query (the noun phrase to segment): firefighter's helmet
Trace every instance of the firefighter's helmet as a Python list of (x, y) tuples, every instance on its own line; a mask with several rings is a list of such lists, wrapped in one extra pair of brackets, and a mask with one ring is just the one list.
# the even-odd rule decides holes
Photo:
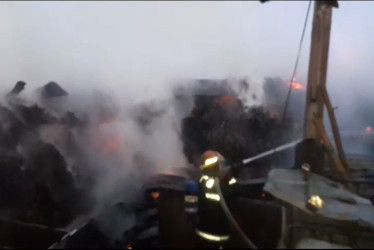
[(203, 172), (209, 175), (217, 176), (220, 168), (222, 167), (224, 161), (224, 157), (219, 153), (215, 151), (207, 150), (209, 151), (204, 152), (201, 157), (201, 168)]

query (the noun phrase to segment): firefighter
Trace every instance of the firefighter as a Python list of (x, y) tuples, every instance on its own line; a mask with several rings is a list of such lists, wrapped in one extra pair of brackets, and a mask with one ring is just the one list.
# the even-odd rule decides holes
[(221, 189), (224, 190), (226, 185), (228, 182), (227, 177), (228, 175), (223, 174), (223, 165), (224, 159), (218, 152), (212, 151), (207, 151), (202, 155), (201, 176), (199, 182), (198, 211), (199, 220), (196, 228), (196, 232), (199, 237), (200, 241), (204, 247), (208, 247), (216, 248), (221, 247), (223, 243), (229, 239), (229, 222), (221, 205), (220, 200), (221, 198), (217, 192), (215, 178), (218, 177), (221, 183)]

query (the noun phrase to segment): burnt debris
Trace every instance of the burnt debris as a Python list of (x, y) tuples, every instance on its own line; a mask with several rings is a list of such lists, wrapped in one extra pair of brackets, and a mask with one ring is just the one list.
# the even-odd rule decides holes
[[(43, 126), (57, 124), (64, 127), (68, 131), (84, 125), (73, 113), (69, 112), (60, 118), (52, 115), (46, 110), (36, 104), (26, 105), (8, 98), (8, 106), (0, 105), (0, 216), (4, 216), (10, 219), (30, 223), (45, 225), (49, 227), (64, 227), (80, 214), (85, 212), (89, 203), (90, 196), (77, 186), (75, 178), (64, 157), (55, 146), (42, 140), (38, 130)], [(46, 85), (44, 89), (45, 96), (59, 96), (68, 94), (61, 88), (53, 82)], [(26, 84), (20, 80), (7, 96), (20, 94)], [(69, 144), (74, 144), (74, 140), (70, 140)], [(69, 145), (71, 149), (78, 145)]]
[[(279, 107), (282, 96), (282, 83), (274, 89), (271, 87), (280, 81), (277, 79), (267, 79), (265, 82), (265, 101), (264, 105), (253, 106), (249, 107), (244, 105), (242, 101), (238, 96), (230, 87), (227, 81), (198, 81), (189, 92), (192, 96), (194, 103), (192, 110), (189, 115), (182, 120), (182, 139), (184, 146), (184, 152), (189, 162), (197, 164), (200, 156), (205, 150), (215, 150), (221, 153), (229, 163), (234, 164), (245, 158), (261, 153), (283, 143), (288, 139), (286, 135), (291, 129), (289, 119), (283, 122), (279, 118), (279, 108), (272, 113), (270, 112), (273, 107), (266, 102), (271, 99), (275, 101)], [(249, 89), (248, 83), (242, 81), (241, 88)], [(175, 96), (179, 99), (182, 99), (179, 94)], [(179, 88), (177, 93), (181, 93)], [(275, 111), (278, 115), (274, 116)]]
[(34, 213), (42, 215), (39, 222), (41, 224), (45, 224), (53, 226), (62, 226), (67, 222), (71, 221), (79, 212), (78, 208), (81, 197), (79, 190), (77, 189), (71, 174), (67, 169), (67, 165), (64, 158), (52, 144), (40, 142), (27, 152), (25, 158), (25, 175), (28, 179), (32, 180), (30, 185), (35, 194), (33, 195)]
[(51, 81), (39, 89), (41, 97), (46, 99), (51, 98), (58, 97), (67, 96), (68, 94), (62, 87), (55, 82)]
[(25, 87), (26, 83), (23, 81), (18, 81), (14, 87), (8, 94), (9, 95), (18, 95)]
[[(106, 169), (105, 162), (97, 161), (97, 155), (104, 154), (116, 165), (115, 157), (107, 153), (108, 149), (98, 135), (93, 138), (88, 134), (100, 135), (100, 124), (115, 122), (116, 118), (112, 108), (102, 108), (101, 103), (95, 108), (97, 112), (95, 117), (81, 117), (72, 112), (59, 108), (65, 103), (56, 101), (66, 98), (68, 93), (53, 81), (39, 89), (41, 105), (8, 98), (6, 105), (0, 105), (0, 216), (26, 223), (44, 225), (51, 228), (67, 227), (80, 215), (88, 213), (95, 205), (93, 193)], [(185, 89), (180, 88), (175, 91), (175, 106), (182, 121), (181, 137), (185, 156), (192, 163), (198, 164), (200, 156), (207, 149), (219, 151), (231, 165), (243, 159), (270, 149), (289, 140), (284, 136), (290, 129), (290, 123), (285, 123), (270, 111), (270, 104), (248, 107), (237, 95), (249, 92), (250, 86), (246, 79), (240, 80), (237, 92), (232, 89), (228, 81), (224, 80), (213, 81), (204, 79), (198, 81), (194, 87)], [(92, 244), (98, 246), (116, 246), (116, 240), (124, 241), (121, 245), (131, 243), (143, 229), (153, 226), (153, 222), (143, 228), (123, 228), (119, 226), (115, 240), (99, 230), (114, 226), (116, 219), (127, 213), (132, 214), (137, 213), (120, 207), (108, 212), (104, 219), (99, 217), (87, 224), (67, 245), (80, 245), (85, 239), (94, 237)], [(149, 133), (149, 126), (170, 109), (169, 103), (151, 102), (137, 105), (130, 110), (130, 116), (145, 133)], [(152, 163), (145, 154), (139, 152), (134, 155), (133, 163), (140, 177), (134, 178), (143, 180), (152, 170)], [(21, 92), (25, 85), (18, 82), (10, 93), (16, 96)], [(272, 96), (272, 91), (281, 91), (270, 88), (264, 92), (268, 98), (280, 100), (282, 95)], [(123, 192), (125, 183), (117, 186), (118, 193)], [(110, 145), (116, 147), (116, 141), (110, 141)], [(260, 161), (251, 164), (262, 165)], [(127, 231), (127, 235), (122, 235), (123, 231)]]

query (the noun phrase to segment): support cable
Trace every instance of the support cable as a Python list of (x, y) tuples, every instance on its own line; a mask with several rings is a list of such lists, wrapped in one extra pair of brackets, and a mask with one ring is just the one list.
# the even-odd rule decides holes
[(283, 112), (282, 117), (282, 122), (284, 120), (288, 106), (289, 101), (292, 88), (292, 83), (293, 85), (294, 80), (297, 70), (299, 59), (303, 42), (306, 28), (310, 11), (311, 4), (312, 0), (310, 0), (309, 3), (305, 19), (302, 33), (299, 45), (299, 47), (297, 55), (293, 72), (290, 83), (287, 95)]

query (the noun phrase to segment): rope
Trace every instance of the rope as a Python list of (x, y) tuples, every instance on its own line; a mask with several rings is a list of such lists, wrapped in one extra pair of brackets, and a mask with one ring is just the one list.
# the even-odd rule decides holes
[(248, 248), (253, 249), (258, 249), (256, 245), (248, 238), (237, 223), (230, 211), (224, 199), (220, 186), (219, 179), (217, 178), (215, 178), (216, 188), (217, 192), (220, 197), (220, 203), (227, 217), (232, 224), (235, 230), (239, 235), (247, 246)]
[(301, 51), (303, 41), (306, 28), (308, 21), (309, 14), (312, 0), (310, 0), (309, 3), (305, 19), (302, 33), (299, 45), (299, 47), (298, 51), (294, 68), (288, 91), (284, 108), (282, 116), (282, 119), (283, 121), (287, 110), (290, 97), (290, 95), (292, 88), (292, 84), (294, 81), (295, 76), (297, 71), (297, 68)]

